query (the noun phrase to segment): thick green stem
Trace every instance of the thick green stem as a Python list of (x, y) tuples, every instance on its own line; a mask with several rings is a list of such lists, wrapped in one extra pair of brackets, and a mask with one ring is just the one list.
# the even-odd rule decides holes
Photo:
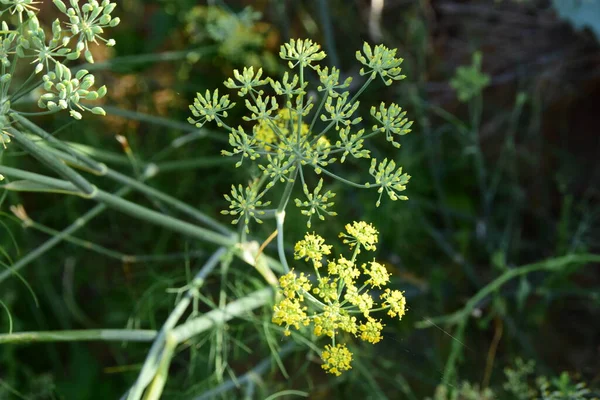
[(93, 195), (96, 189), (93, 185), (80, 175), (60, 161), (59, 161), (46, 151), (42, 149), (19, 131), (15, 129), (9, 129), (10, 132), (17, 143), (38, 160), (67, 180), (71, 182), (87, 196)]
[(163, 325), (149, 351), (136, 381), (132, 386), (127, 397), (129, 399), (137, 399), (141, 398), (143, 391), (152, 380), (161, 361), (165, 355), (163, 351), (167, 334), (173, 329), (180, 319), (192, 300), (195, 292), (202, 286), (206, 277), (216, 266), (227, 250), (224, 248), (219, 248), (209, 259), (196, 275), (191, 283), (191, 286), (184, 297), (180, 300)]
[(84, 164), (89, 168), (95, 171), (97, 174), (101, 175), (105, 174), (106, 166), (95, 161), (86, 156), (82, 157), (63, 142), (47, 132), (43, 129), (26, 118), (18, 114), (14, 113), (10, 116), (24, 127), (48, 142), (52, 145), (68, 154)]
[(273, 289), (269, 287), (256, 291), (247, 296), (232, 302), (222, 309), (216, 309), (211, 311), (200, 317), (191, 320), (179, 326), (173, 330), (173, 335), (177, 343), (182, 343), (189, 339), (218, 325), (221, 325), (233, 319), (244, 315), (251, 311), (264, 305), (271, 301), (273, 294)]
[[(109, 168), (105, 165), (96, 162), (92, 159), (85, 155), (80, 154), (78, 158), (55, 149), (49, 150), (62, 159), (77, 166), (83, 167), (82, 163), (79, 159), (85, 160), (86, 165), (95, 165), (94, 169), (102, 169), (106, 177), (130, 187), (137, 191), (171, 206), (202, 223), (226, 235), (232, 234), (229, 229), (215, 220), (191, 206), (175, 198), (149, 186), (142, 182)], [(146, 173), (151, 176), (159, 172), (158, 168), (153, 164), (146, 165)]]
[[(225, 246), (235, 245), (236, 241), (234, 237), (221, 234), (212, 231), (160, 213), (96, 188), (96, 192), (90, 196), (86, 197), (107, 205), (107, 206), (134, 217), (169, 229), (197, 239)], [(52, 184), (58, 180), (42, 175), (29, 173), (0, 165), (0, 173), (19, 177), (26, 176), (33, 181), (54, 188), (64, 189), (68, 182), (60, 181), (56, 184)]]
[(41, 342), (62, 342), (85, 341), (112, 341), (135, 342), (151, 342), (156, 336), (158, 331), (150, 330), (109, 329), (98, 329), (94, 330), (73, 330), (53, 331), (23, 332), (7, 334), (0, 334), (0, 344), (38, 343)]

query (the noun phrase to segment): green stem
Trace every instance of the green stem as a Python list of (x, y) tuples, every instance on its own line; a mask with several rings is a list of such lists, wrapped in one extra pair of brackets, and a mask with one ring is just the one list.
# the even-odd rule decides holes
[(97, 329), (95, 330), (74, 330), (52, 331), (24, 332), (5, 334), (0, 334), (0, 344), (40, 343), (41, 342), (62, 342), (85, 341), (115, 341), (138, 342), (148, 342), (153, 340), (156, 336), (157, 332), (153, 330), (104, 329)]
[[(176, 209), (204, 224), (226, 235), (232, 234), (227, 227), (191, 206), (175, 198), (149, 186), (142, 182), (109, 168), (103, 164), (99, 164), (89, 157), (80, 154), (78, 158), (86, 160), (86, 165), (90, 164), (95, 165), (95, 169), (102, 168), (106, 177), (128, 186), (137, 191), (171, 206)], [(54, 153), (64, 160), (76, 166), (83, 167), (78, 159), (55, 149), (49, 150)], [(146, 169), (147, 175), (152, 176), (159, 172), (155, 164), (147, 164)]]
[(17, 143), (33, 156), (41, 162), (56, 172), (65, 179), (71, 182), (87, 196), (92, 196), (97, 189), (90, 183), (80, 175), (65, 165), (61, 162), (57, 160), (46, 151), (42, 149), (16, 129), (9, 129), (10, 132)]
[(18, 114), (14, 113), (10, 116), (23, 126), (49, 143), (59, 149), (65, 152), (79, 161), (83, 163), (89, 168), (95, 171), (97, 174), (102, 175), (105, 173), (107, 166), (98, 163), (86, 156), (81, 156), (67, 145), (47, 132), (43, 129), (26, 118)]
[(156, 374), (149, 387), (147, 392), (144, 397), (144, 400), (158, 400), (161, 396), (169, 374), (169, 369), (173, 355), (177, 346), (177, 342), (173, 338), (172, 334), (168, 333), (166, 337), (163, 353)]
[(321, 167), (321, 171), (335, 179), (352, 186), (363, 189), (367, 189), (379, 187), (380, 186), (375, 184), (371, 185), (368, 185), (358, 184), (354, 182), (345, 179)]
[(150, 63), (182, 60), (191, 56), (204, 56), (209, 55), (217, 51), (218, 46), (206, 46), (208, 47), (179, 51), (173, 51), (158, 53), (154, 53), (117, 57), (105, 62), (90, 64), (84, 64), (76, 68), (77, 70), (84, 69), (91, 71), (103, 70), (126, 65), (137, 65), (139, 64), (146, 65)]
[[(196, 251), (173, 253), (150, 255), (143, 254), (139, 255), (121, 253), (89, 241), (80, 239), (70, 235), (64, 237), (65, 241), (81, 247), (87, 250), (93, 251), (110, 258), (118, 260), (124, 263), (161, 262), (191, 258), (197, 258), (203, 256), (205, 253), (201, 251)], [(62, 235), (62, 232), (48, 227), (30, 219), (23, 221), (25, 228), (32, 228), (52, 236)]]
[(164, 351), (165, 341), (167, 336), (176, 325), (189, 305), (194, 296), (195, 292), (202, 286), (206, 277), (216, 266), (226, 252), (226, 248), (219, 248), (207, 261), (194, 278), (189, 289), (173, 310), (163, 325), (149, 351), (136, 381), (132, 386), (127, 397), (129, 399), (140, 399), (144, 389), (153, 379), (161, 361), (165, 355)]
[(216, 309), (209, 312), (200, 317), (191, 320), (181, 325), (173, 330), (173, 336), (177, 343), (183, 343), (198, 334), (206, 331), (218, 325), (222, 325), (234, 318), (243, 316), (249, 312), (270, 302), (274, 293), (271, 287), (267, 287), (254, 292), (240, 299), (234, 301), (230, 303), (222, 309)]
[(33, 112), (27, 112), (11, 109), (11, 115), (30, 116), (36, 117), (41, 116), (50, 115), (58, 113), (60, 111), (52, 110), (54, 111), (47, 110), (49, 111)]
[(375, 78), (371, 76), (368, 79), (359, 90), (351, 99), (348, 103), (349, 104), (353, 103), (366, 89)]
[[(86, 198), (92, 199), (133, 217), (158, 225), (194, 238), (224, 246), (231, 246), (237, 241), (231, 236), (226, 236), (172, 217), (157, 212), (96, 188), (96, 192)], [(9, 176), (14, 176), (21, 177), (26, 176), (34, 182), (56, 188), (63, 189), (69, 182), (59, 181), (56, 186), (52, 183), (58, 180), (42, 175), (35, 174), (2, 166), (0, 164), (0, 173), (4, 173)]]
[(298, 171), (296, 167), (293, 172), (291, 172), (279, 205), (276, 211), (277, 232), (277, 240), (278, 254), (281, 262), (284, 268), (285, 273), (289, 272), (290, 269), (285, 255), (284, 242), (284, 232), (285, 210), (293, 189)]

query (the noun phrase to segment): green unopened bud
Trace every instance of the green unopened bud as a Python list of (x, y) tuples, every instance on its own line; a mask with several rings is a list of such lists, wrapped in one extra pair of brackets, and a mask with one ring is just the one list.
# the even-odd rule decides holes
[(105, 110), (101, 107), (95, 107), (91, 110), (93, 114), (105, 116), (106, 114)]
[(120, 19), (117, 17), (111, 20), (109, 25), (112, 27), (116, 27), (120, 22)]
[(116, 6), (116, 3), (111, 3), (107, 5), (106, 5), (103, 10), (103, 14), (107, 15), (112, 13), (114, 10)]
[(100, 99), (106, 95), (107, 91), (107, 89), (105, 85), (103, 85), (96, 91)]
[(7, 101), (4, 102), (0, 108), (0, 112), (2, 115), (6, 115), (10, 110), (11, 102), (7, 100)]
[(81, 120), (82, 118), (82, 114), (74, 110), (71, 110), (69, 113), (71, 117), (72, 117), (77, 120)]
[(88, 50), (86, 50), (83, 54), (85, 58), (85, 60), (91, 64), (95, 63), (94, 62), (94, 57), (92, 57), (92, 53)]
[(11, 74), (8, 73), (1, 76), (0, 81), (3, 85), (4, 84), (8, 83), (11, 79), (12, 78)]
[(66, 13), (67, 11), (67, 10), (66, 6), (64, 2), (60, 0), (53, 0), (54, 5), (63, 13)]
[(83, 79), (89, 72), (88, 70), (82, 69), (77, 72), (75, 77), (79, 80)]
[(66, 55), (66, 58), (69, 60), (75, 60), (79, 58), (81, 53), (79, 51), (75, 51)]

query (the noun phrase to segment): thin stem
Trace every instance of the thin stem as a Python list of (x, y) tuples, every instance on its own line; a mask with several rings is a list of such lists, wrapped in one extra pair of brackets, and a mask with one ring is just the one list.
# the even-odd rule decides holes
[[(145, 254), (138, 255), (121, 253), (89, 241), (80, 239), (70, 235), (64, 237), (65, 241), (105, 256), (111, 258), (130, 264), (146, 262), (161, 262), (202, 257), (206, 253), (202, 251), (192, 251), (176, 253), (158, 254), (149, 255)], [(48, 227), (30, 219), (23, 221), (26, 228), (32, 228), (52, 236), (62, 235), (62, 232)]]
[(358, 184), (354, 182), (345, 179), (321, 167), (321, 171), (330, 176), (342, 182), (347, 184), (358, 188), (365, 189), (376, 188), (380, 186), (380, 185), (375, 184), (369, 185)]
[(276, 211), (277, 231), (277, 239), (278, 255), (286, 273), (290, 270), (285, 254), (284, 243), (284, 230), (283, 230), (285, 218), (285, 210), (295, 183), (296, 177), (298, 173), (298, 168), (295, 168), (293, 172), (291, 172), (279, 205)]
[[(259, 380), (261, 375), (262, 375), (268, 371), (273, 362), (273, 356), (271, 355), (260, 362), (253, 368), (241, 376), (224, 382), (215, 388), (205, 392), (200, 396), (195, 398), (194, 400), (207, 400), (217, 398), (218, 395), (226, 393), (231, 390), (236, 389), (255, 380)], [(294, 351), (297, 345), (293, 342), (289, 342), (284, 346), (282, 347), (278, 354), (279, 358), (283, 358)]]
[(349, 104), (353, 103), (366, 89), (375, 78), (372, 76), (371, 75), (367, 81), (365, 81), (365, 82), (359, 90), (351, 99), (348, 103)]
[(212, 54), (217, 50), (218, 46), (208, 46), (201, 48), (179, 51), (173, 51), (158, 53), (153, 53), (127, 56), (115, 57), (108, 61), (104, 62), (89, 64), (83, 64), (75, 68), (75, 70), (84, 69), (91, 71), (110, 69), (121, 66), (143, 64), (141, 65), (146, 65), (150, 63), (158, 62), (175, 61), (184, 59), (190, 56), (204, 56)]
[(600, 254), (572, 254), (563, 257), (555, 258), (532, 264), (527, 265), (509, 270), (485, 286), (474, 296), (469, 300), (461, 310), (447, 316), (439, 317), (425, 320), (416, 324), (416, 328), (424, 328), (435, 326), (440, 323), (457, 324), (457, 329), (453, 336), (455, 340), (453, 341), (450, 355), (447, 361), (442, 382), (449, 382), (454, 377), (456, 364), (461, 348), (465, 344), (461, 342), (470, 316), (477, 305), (485, 298), (501, 288), (504, 284), (513, 279), (537, 271), (559, 271), (572, 264), (600, 263)]
[[(24, 91), (24, 89), (29, 82), (36, 76), (35, 72), (32, 72), (28, 78), (26, 80), (21, 86), (20, 88), (15, 91), (11, 97), (11, 98), (15, 96), (20, 96), (22, 91), (23, 91), (25, 92), (23, 94), (25, 94), (29, 92), (29, 90), (26, 90)], [(4, 93), (2, 94), (7, 94), (5, 93)]]
[(35, 117), (39, 116), (50, 115), (58, 113), (60, 111), (55, 110), (49, 111), (51, 110), (46, 111), (34, 112), (28, 112), (20, 111), (13, 109), (11, 109), (12, 115), (31, 116), (35, 116)]
[(329, 93), (328, 92), (323, 95), (323, 96), (321, 101), (314, 115), (311, 123), (309, 129), (309, 134), (313, 131), (314, 125), (315, 125), (319, 115), (329, 95)]

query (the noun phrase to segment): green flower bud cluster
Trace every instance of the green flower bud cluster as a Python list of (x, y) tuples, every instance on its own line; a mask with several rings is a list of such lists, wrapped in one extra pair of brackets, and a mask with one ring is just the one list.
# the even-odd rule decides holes
[[(310, 40), (293, 40), (281, 46), (279, 55), (291, 70), (284, 73), (281, 79), (265, 77), (262, 70), (249, 67), (234, 71), (234, 75), (223, 83), (226, 87), (235, 91), (245, 108), (244, 123), (236, 127), (227, 125), (228, 111), (237, 105), (226, 95), (221, 95), (218, 90), (199, 93), (190, 108), (192, 115), (187, 121), (199, 128), (208, 122), (213, 122), (229, 132), (230, 149), (221, 151), (223, 155), (239, 157), (238, 167), (247, 159), (258, 162), (263, 176), (246, 192), (234, 188), (232, 193), (246, 193), (244, 207), (230, 195), (225, 198), (232, 204), (226, 213), (235, 216), (233, 223), (243, 223), (248, 231), (247, 224), (252, 220), (260, 221), (260, 209), (270, 203), (261, 199), (277, 184), (292, 185), (300, 178), (305, 199), (295, 199), (295, 203), (308, 218), (307, 225), (311, 226), (312, 216), (316, 215), (320, 219), (337, 214), (332, 210), (335, 193), (323, 189), (322, 174), (354, 187), (366, 189), (373, 188), (380, 194), (376, 204), (380, 205), (382, 194), (386, 193), (391, 200), (408, 199), (399, 193), (404, 191), (410, 178), (393, 160), (371, 160), (370, 173), (375, 180), (364, 183), (353, 182), (337, 175), (332, 168), (335, 163), (344, 163), (349, 156), (356, 159), (371, 158), (371, 153), (365, 146), (367, 139), (382, 133), (395, 148), (401, 147), (397, 138), (410, 132), (412, 123), (399, 105), (393, 103), (371, 108), (372, 125), (370, 129), (363, 125), (363, 118), (358, 114), (360, 103), (357, 98), (371, 83), (379, 78), (386, 86), (405, 78), (401, 73), (402, 58), (396, 58), (396, 51), (379, 44), (373, 48), (366, 42), (355, 58), (364, 66), (360, 73), (368, 78), (354, 95), (348, 91), (352, 78), (340, 79), (340, 69), (325, 67), (318, 65), (326, 56), (319, 45)], [(313, 72), (319, 83), (314, 94), (309, 95), (309, 83), (304, 75)], [(306, 175), (310, 170), (318, 176), (315, 180)], [(287, 204), (287, 197), (280, 204)], [(290, 188), (283, 193), (292, 193)]]
[(73, 109), (74, 105), (84, 110), (89, 111), (95, 114), (105, 115), (105, 111), (100, 107), (89, 108), (80, 104), (80, 100), (95, 100), (106, 95), (107, 90), (105, 86), (100, 87), (97, 91), (89, 90), (94, 84), (94, 76), (89, 74), (87, 70), (79, 70), (76, 74), (75, 78), (72, 78), (71, 71), (64, 64), (57, 63), (54, 70), (43, 76), (44, 88), (47, 92), (40, 97), (37, 105), (41, 108), (46, 108), (51, 111), (65, 110), (69, 109), (70, 115), (79, 121), (82, 117), (81, 113)]
[[(65, 16), (68, 21), (54, 20), (48, 32), (41, 26), (37, 16), (39, 9), (35, 6), (40, 2), (29, 0), (0, 0), (0, 16), (2, 16), (0, 36), (0, 65), (2, 69), (0, 77), (0, 92), (4, 95), (0, 99), (0, 116), (5, 116), (12, 112), (20, 112), (11, 108), (11, 101), (32, 91), (41, 85), (45, 90), (38, 99), (38, 106), (50, 112), (67, 110), (74, 119), (81, 119), (84, 111), (105, 115), (104, 110), (100, 107), (87, 107), (80, 101), (93, 101), (106, 95), (106, 86), (93, 90), (94, 76), (83, 70), (73, 74), (65, 64), (69, 61), (79, 59), (82, 55), (88, 63), (94, 62), (89, 46), (90, 43), (114, 46), (115, 40), (104, 37), (105, 29), (117, 26), (120, 20), (111, 16), (117, 4), (108, 0), (89, 0), (85, 1), (69, 0), (70, 8), (62, 0), (53, 0), (54, 4)], [(28, 65), (34, 65), (29, 78), (19, 87), (15, 87), (13, 76), (16, 70), (25, 60)]]

